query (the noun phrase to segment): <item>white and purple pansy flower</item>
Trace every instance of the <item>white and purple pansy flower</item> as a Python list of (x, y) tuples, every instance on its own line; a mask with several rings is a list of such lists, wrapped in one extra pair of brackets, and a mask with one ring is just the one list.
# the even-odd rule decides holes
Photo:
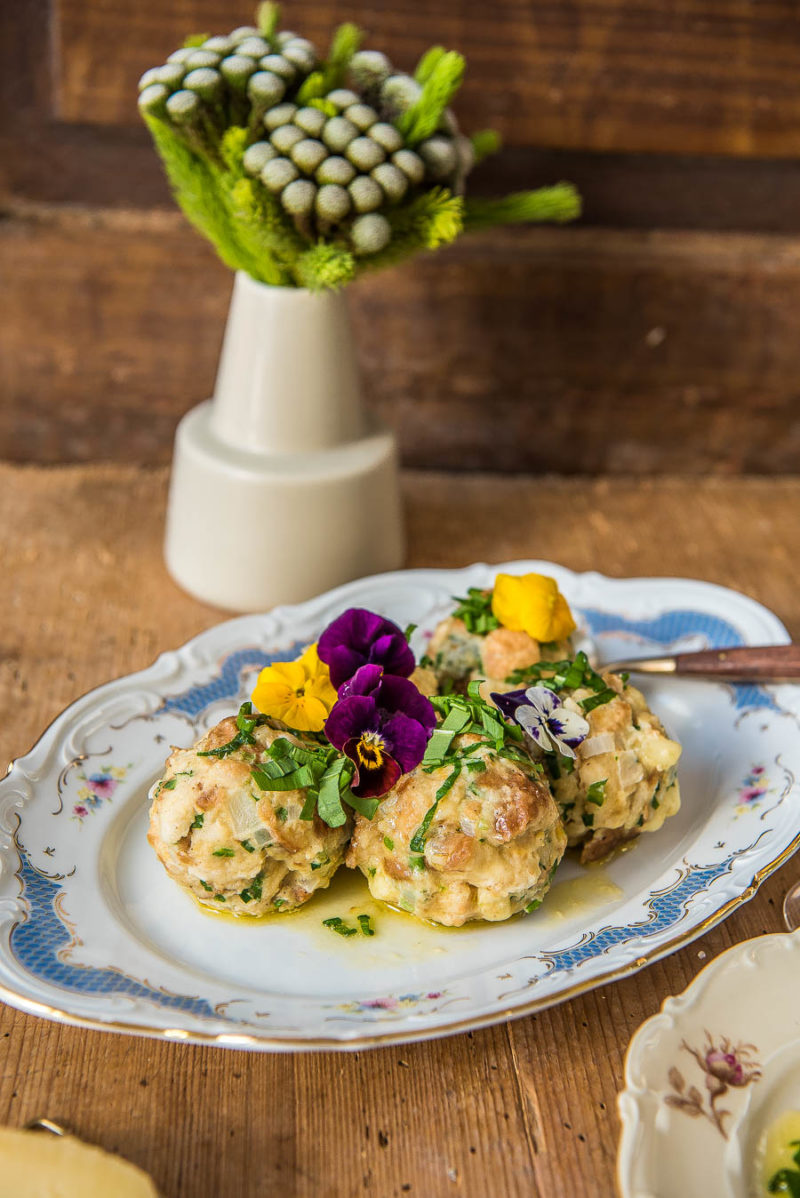
[(558, 694), (542, 685), (503, 694), (492, 694), (492, 699), (506, 718), (514, 720), (538, 746), (544, 752), (555, 752), (566, 757), (575, 758), (575, 749), (587, 736), (590, 730), (588, 721), (581, 715), (566, 708)]

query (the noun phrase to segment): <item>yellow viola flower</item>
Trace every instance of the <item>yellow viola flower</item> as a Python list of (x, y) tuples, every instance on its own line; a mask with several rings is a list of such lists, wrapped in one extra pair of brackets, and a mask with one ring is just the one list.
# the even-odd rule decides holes
[(496, 577), (492, 599), (492, 611), (499, 622), (508, 629), (525, 632), (538, 642), (557, 642), (565, 639), (575, 630), (576, 625), (569, 607), (553, 578), (532, 573), (522, 576), (500, 574)]
[(319, 660), (316, 643), (308, 647), (297, 661), (272, 663), (261, 671), (252, 694), (253, 705), (262, 713), (280, 720), (292, 729), (303, 732), (322, 732), (327, 717), (337, 700), (337, 693), (331, 683), (328, 667)]

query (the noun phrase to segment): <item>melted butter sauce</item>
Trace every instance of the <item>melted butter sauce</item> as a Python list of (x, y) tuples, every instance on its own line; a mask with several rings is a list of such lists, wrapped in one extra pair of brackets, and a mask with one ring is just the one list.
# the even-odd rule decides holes
[[(234, 914), (222, 905), (207, 903), (195, 898), (198, 908), (213, 918), (242, 925), (285, 926), (323, 942), (329, 948), (338, 942), (351, 950), (376, 945), (377, 938), (390, 934), (394, 940), (401, 939), (406, 953), (410, 948), (423, 955), (446, 952), (443, 941), (458, 933), (485, 933), (497, 924), (485, 921), (471, 921), (460, 927), (448, 927), (425, 920), (373, 898), (360, 871), (340, 868), (328, 888), (320, 891), (303, 906), (289, 912), (271, 912), (262, 915)], [(513, 921), (529, 920), (532, 930), (541, 918), (560, 921), (590, 914), (622, 897), (623, 893), (600, 864), (589, 867), (578, 877), (554, 883), (544, 900), (542, 907), (529, 916), (522, 913), (513, 917)], [(361, 934), (345, 937), (324, 926), (324, 920), (338, 917), (352, 927), (358, 927), (357, 917), (360, 913), (370, 916), (376, 934), (371, 937)]]
[(797, 1149), (791, 1147), (792, 1141), (800, 1141), (800, 1110), (790, 1110), (782, 1113), (765, 1131), (759, 1143), (757, 1151), (757, 1196), (765, 1198), (769, 1198), (769, 1182), (776, 1172), (784, 1168), (796, 1170), (798, 1166), (793, 1159)]
[(623, 897), (623, 891), (611, 878), (602, 866), (590, 866), (584, 875), (561, 882), (556, 881), (544, 899), (541, 911), (552, 919), (562, 920), (581, 915), (587, 915)]

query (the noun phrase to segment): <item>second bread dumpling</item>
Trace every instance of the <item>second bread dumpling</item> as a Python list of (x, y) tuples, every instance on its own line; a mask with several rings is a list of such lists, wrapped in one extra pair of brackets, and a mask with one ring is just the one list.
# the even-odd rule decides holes
[(467, 751), (466, 765), (440, 800), (435, 799), (452, 773), (449, 764), (428, 771), (422, 765), (403, 777), (382, 801), (372, 821), (358, 816), (346, 863), (363, 871), (373, 896), (418, 917), (449, 926), (459, 926), (471, 920), (501, 921), (521, 911), (537, 908), (564, 853), (567, 840), (551, 790), (540, 765), (507, 759), (472, 735), (462, 735), (453, 742), (457, 752)]

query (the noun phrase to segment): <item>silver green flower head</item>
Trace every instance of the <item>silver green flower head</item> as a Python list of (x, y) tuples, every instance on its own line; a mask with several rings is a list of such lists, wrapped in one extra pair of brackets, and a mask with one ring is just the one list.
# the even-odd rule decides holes
[(340, 116), (331, 118), (325, 123), (322, 133), (322, 139), (329, 148), (337, 152), (344, 151), (354, 139), (358, 137), (358, 129), (346, 118)]
[(355, 53), (349, 63), (349, 75), (356, 87), (362, 92), (369, 92), (378, 88), (392, 72), (391, 62), (382, 52), (365, 50)]
[(335, 184), (326, 184), (319, 188), (316, 199), (316, 208), (318, 215), (326, 221), (333, 223), (341, 221), (349, 212), (351, 208), (351, 200), (347, 190), (342, 186)]
[(166, 102), (166, 110), (170, 118), (178, 124), (188, 124), (194, 121), (199, 114), (202, 107), (201, 102), (196, 93), (188, 90), (180, 90), (173, 93)]
[(291, 103), (283, 103), (267, 111), (264, 116), (263, 123), (266, 129), (270, 132), (282, 126), (291, 122), (298, 107)]
[(159, 68), (157, 81), (172, 89), (180, 87), (182, 81), (187, 71), (186, 63), (167, 63), (163, 67)]
[(252, 144), (245, 150), (243, 158), (243, 166), (246, 172), (253, 176), (259, 175), (264, 166), (278, 156), (277, 150), (268, 142), (261, 141)]
[(317, 181), (322, 184), (326, 183), (346, 186), (356, 177), (356, 169), (346, 158), (339, 156), (330, 156), (322, 162), (316, 173)]
[(288, 184), (281, 194), (281, 203), (287, 212), (295, 216), (308, 216), (314, 208), (314, 203), (317, 196), (317, 188), (313, 183), (307, 180), (299, 179)]
[(240, 27), (226, 34), (191, 39), (139, 79), (139, 108), (167, 168), (174, 195), (195, 224), (214, 244), (225, 262), (268, 284), (323, 288), (342, 286), (369, 268), (372, 257), (379, 266), (452, 241), (464, 228), (529, 219), (568, 220), (577, 213), (577, 199), (569, 184), (516, 195), (499, 202), (465, 196), (467, 176), (476, 162), (496, 148), (499, 140), (489, 130), (470, 139), (462, 133), (451, 105), (462, 79), (465, 61), (456, 53), (433, 46), (409, 74), (399, 70), (381, 50), (361, 49), (362, 33), (349, 23), (336, 30), (328, 56), (296, 32), (278, 28), (279, 10), (269, 1), (259, 5), (256, 25)]
[(258, 59), (270, 53), (270, 46), (264, 39), (259, 36), (253, 36), (240, 40), (236, 46), (236, 53), (240, 55), (245, 55)]
[(280, 192), (290, 183), (299, 177), (299, 171), (292, 161), (286, 158), (279, 157), (267, 162), (260, 173), (260, 178), (264, 185), (272, 192)]
[(380, 214), (374, 213), (358, 217), (353, 223), (351, 230), (351, 237), (356, 254), (369, 255), (377, 253), (386, 248), (391, 240), (392, 233), (389, 221)]
[(221, 55), (203, 49), (192, 52), (186, 59), (185, 64), (188, 69), (210, 68), (217, 67), (221, 59)]
[(200, 68), (191, 71), (184, 77), (183, 86), (195, 92), (204, 100), (210, 103), (219, 102), (223, 93), (223, 81), (219, 72), (211, 68)]
[(286, 124), (275, 129), (272, 133), (270, 139), (273, 146), (283, 154), (288, 154), (296, 144), (304, 140), (305, 136), (303, 132), (293, 124)]
[(288, 83), (293, 81), (297, 74), (296, 68), (286, 59), (282, 55), (276, 54), (267, 54), (259, 60), (259, 67), (260, 69), (269, 71), (285, 80)]

